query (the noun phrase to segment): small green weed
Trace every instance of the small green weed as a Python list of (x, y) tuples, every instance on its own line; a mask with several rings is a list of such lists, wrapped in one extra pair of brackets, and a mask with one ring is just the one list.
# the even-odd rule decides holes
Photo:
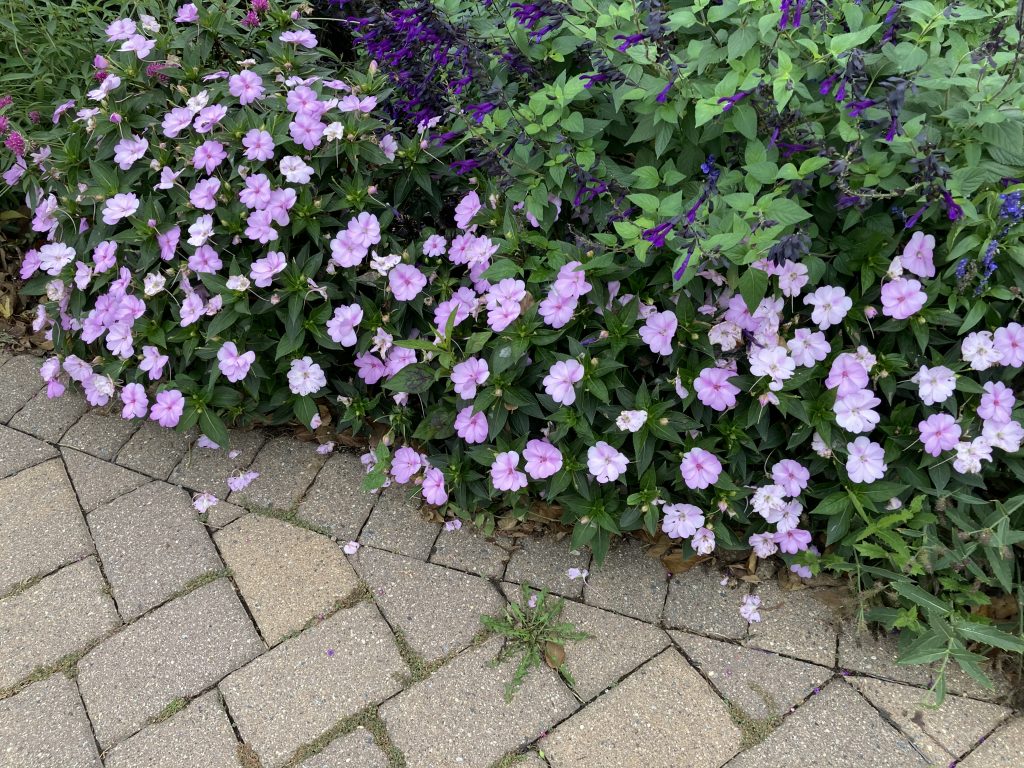
[(564, 604), (564, 598), (550, 599), (546, 589), (538, 592), (523, 583), (520, 604), (510, 603), (506, 609), (504, 618), (482, 616), (481, 621), (487, 630), (504, 637), (507, 642), (495, 660), (495, 665), (521, 652), (521, 658), (510, 682), (506, 685), (505, 698), (509, 702), (531, 669), (545, 663), (559, 673), (571, 687), (575, 687), (575, 683), (565, 663), (565, 646), (566, 641), (586, 639), (588, 635), (577, 630), (571, 623), (559, 621)]

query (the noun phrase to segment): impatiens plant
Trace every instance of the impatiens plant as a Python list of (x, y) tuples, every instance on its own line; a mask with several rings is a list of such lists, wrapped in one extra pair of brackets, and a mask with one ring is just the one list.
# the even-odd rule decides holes
[[(617, 535), (666, 536), (688, 558), (724, 551), (778, 558), (802, 579), (827, 571), (849, 575), (863, 593), (862, 617), (901, 630), (906, 662), (956, 661), (977, 678), (988, 646), (1019, 652), (1021, 613), (995, 613), (991, 599), (1005, 594), (1020, 604), (1020, 545), (1024, 540), (1021, 381), (1024, 157), (950, 118), (930, 127), (909, 105), (942, 109), (933, 95), (918, 103), (909, 81), (897, 101), (823, 107), (806, 85), (846, 62), (846, 89), (871, 99), (888, 72), (916, 60), (927, 88), (941, 75), (964, 92), (983, 82), (972, 120), (990, 105), (1018, 117), (1019, 85), (997, 89), (970, 59), (980, 19), (969, 8), (919, 19), (924, 3), (907, 3), (907, 22), (876, 21), (883, 7), (789, 3), (764, 15), (733, 2), (664, 8), (648, 2), (643, 12), (661, 20), (626, 35), (632, 3), (579, 25), (584, 6), (520, 4), (501, 29), (515, 34), (538, 66), (558, 66), (550, 91), (527, 98), (539, 119), (506, 146), (519, 176), (485, 150), (512, 120), (510, 110), (480, 100), (465, 109), (421, 71), (430, 5), (398, 6), (359, 23), (365, 49), (380, 58), (347, 71), (318, 46), (300, 15), (256, 4), (242, 11), (184, 5), (154, 30), (122, 18), (106, 29), (93, 80), (51, 116), (54, 129), (28, 134), (28, 148), (8, 156), (8, 183), (20, 183), (41, 240), (23, 266), (27, 292), (42, 296), (36, 326), (53, 338), (56, 355), (42, 367), (50, 394), (77, 381), (90, 402), (226, 443), (226, 425), (295, 419), (315, 429), (333, 410), (334, 426), (367, 436), (369, 486), (406, 485), (442, 512), (492, 527), (497, 516), (526, 518), (541, 501), (601, 560)], [(462, 61), (472, 90), (480, 67), (493, 65), (449, 26), (450, 58), (438, 61), (436, 74)], [(598, 76), (580, 80), (581, 56), (597, 55), (572, 34), (606, 38)], [(573, 133), (572, 161), (531, 142)], [(598, 96), (615, 104), (583, 117), (568, 106)], [(992, 68), (1004, 85), (1008, 54), (992, 41)], [(617, 121), (641, 119), (635, 142)], [(748, 621), (758, 621), (757, 599), (741, 608)], [(917, 44), (943, 31), (931, 54)], [(1015, 127), (993, 116), (1010, 144)]]

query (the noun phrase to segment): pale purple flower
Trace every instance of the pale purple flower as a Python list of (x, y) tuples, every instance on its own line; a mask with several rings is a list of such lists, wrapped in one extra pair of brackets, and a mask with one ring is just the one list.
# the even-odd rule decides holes
[(428, 237), (425, 241), (422, 247), (423, 255), (431, 257), (438, 257), (443, 256), (446, 250), (447, 242), (443, 236), (435, 234)]
[(694, 382), (694, 389), (700, 402), (718, 412), (727, 410), (736, 404), (736, 397), (740, 392), (739, 388), (730, 383), (729, 379), (734, 375), (732, 371), (720, 368), (711, 367), (702, 369)]
[(203, 144), (199, 145), (196, 149), (193, 155), (192, 165), (197, 170), (202, 169), (209, 175), (219, 166), (221, 162), (227, 158), (227, 154), (222, 143), (214, 140), (206, 140)]
[(396, 156), (398, 148), (398, 142), (389, 134), (379, 139), (378, 144), (382, 152), (389, 161), (393, 161)]
[(1012, 322), (995, 330), (993, 336), (993, 342), (995, 350), (1000, 356), (999, 363), (1005, 366), (1019, 367), (1024, 365), (1024, 326), (1016, 322)]
[(825, 386), (830, 389), (837, 389), (837, 394), (840, 398), (846, 394), (866, 388), (869, 382), (868, 372), (855, 356), (849, 353), (843, 353), (835, 357), (828, 376), (825, 380)]
[(984, 420), (999, 423), (1010, 421), (1012, 417), (1012, 412), (1016, 404), (1013, 390), (1001, 382), (990, 382), (983, 384), (984, 395), (982, 394), (977, 411), (978, 416)]
[(861, 436), (846, 446), (849, 454), (846, 466), (846, 470), (852, 482), (859, 483), (872, 483), (884, 477), (887, 467), (884, 461), (884, 451), (881, 446), (865, 437)]
[(598, 482), (603, 484), (615, 481), (625, 472), (629, 462), (626, 456), (604, 441), (600, 441), (588, 449), (588, 469)]
[(263, 97), (265, 93), (265, 89), (261, 77), (250, 70), (243, 70), (239, 74), (229, 77), (229, 94), (238, 98), (241, 105), (247, 105)]
[(196, 249), (195, 253), (188, 258), (188, 267), (195, 272), (200, 274), (205, 273), (212, 274), (217, 272), (223, 267), (223, 263), (218, 254), (210, 245), (203, 245)]
[(122, 419), (143, 418), (146, 416), (149, 404), (148, 398), (142, 385), (135, 383), (130, 383), (125, 385), (121, 392), (120, 398), (123, 404), (122, 414)]
[(584, 373), (584, 367), (577, 361), (571, 359), (554, 363), (551, 367), (548, 374), (543, 380), (543, 385), (547, 394), (557, 403), (568, 406), (573, 404), (576, 399), (574, 384), (582, 380)]
[(266, 288), (271, 285), (273, 277), (284, 270), (287, 265), (286, 259), (284, 253), (275, 251), (270, 251), (265, 258), (254, 261), (251, 267), (250, 276), (257, 287)]
[(123, 139), (115, 145), (115, 150), (114, 161), (122, 171), (126, 171), (130, 169), (134, 163), (143, 157), (148, 149), (149, 143), (145, 138), (132, 135), (130, 138)]
[(539, 304), (539, 312), (546, 325), (556, 329), (564, 327), (571, 319), (578, 305), (578, 301), (576, 297), (563, 295), (553, 288)]
[(259, 477), (261, 473), (254, 471), (248, 471), (237, 475), (233, 475), (227, 478), (226, 482), (230, 490), (236, 492), (243, 490)]
[(119, 19), (110, 23), (106, 28), (107, 42), (116, 42), (126, 40), (135, 35), (137, 30), (135, 22), (130, 19)]
[(135, 52), (139, 60), (145, 59), (152, 51), (156, 44), (156, 41), (139, 34), (136, 34), (123, 41), (118, 50), (124, 52)]
[(357, 303), (336, 308), (332, 319), (328, 320), (327, 325), (328, 336), (335, 342), (345, 347), (355, 346), (358, 340), (356, 331), (363, 318), (363, 310)]
[(219, 371), (231, 382), (238, 382), (243, 380), (247, 375), (251, 366), (255, 361), (255, 352), (251, 351), (241, 353), (234, 342), (228, 341), (221, 346), (217, 354)]
[(196, 495), (193, 499), (192, 505), (200, 514), (204, 514), (211, 508), (218, 504), (218, 499), (208, 492), (204, 492)]
[(552, 289), (562, 296), (575, 300), (587, 294), (592, 290), (592, 286), (586, 280), (586, 275), (582, 268), (582, 263), (578, 261), (571, 261), (560, 268)]
[(169, 138), (174, 138), (178, 136), (180, 132), (191, 125), (193, 117), (192, 111), (185, 107), (177, 107), (170, 110), (164, 117), (162, 123), (163, 135)]
[(313, 48), (317, 46), (317, 40), (314, 34), (305, 28), (300, 30), (291, 30), (284, 32), (279, 36), (279, 40), (284, 43), (290, 43), (307, 48)]
[(183, 24), (188, 23), (193, 23), (197, 21), (199, 17), (198, 13), (198, 9), (194, 3), (188, 3), (182, 5), (177, 8), (177, 15), (174, 20), (177, 23)]
[(168, 356), (160, 354), (157, 347), (148, 345), (142, 347), (143, 358), (139, 366), (141, 371), (148, 372), (149, 380), (153, 381), (160, 378), (164, 367), (168, 361)]
[(696, 506), (689, 504), (665, 504), (664, 509), (664, 517), (662, 523), (662, 530), (671, 538), (675, 539), (692, 537), (704, 524), (705, 517), (702, 511)]
[(679, 468), (685, 485), (691, 489), (704, 489), (717, 482), (722, 472), (723, 468), (719, 459), (707, 450), (700, 448), (694, 448), (683, 455)]
[[(424, 500), (429, 504), (440, 507), (448, 501), (448, 494), (445, 488), (444, 474), (439, 468), (431, 467), (424, 472), (421, 488)], [(457, 530), (461, 525), (461, 521), (455, 520), (445, 523), (446, 530)]]
[(183, 413), (185, 398), (179, 390), (173, 389), (160, 392), (156, 395), (156, 402), (151, 406), (150, 419), (158, 422), (161, 427), (172, 428), (177, 425)]
[(489, 369), (486, 361), (478, 358), (473, 357), (454, 366), (450, 376), (455, 393), (465, 400), (471, 400), (476, 397), (477, 387), (483, 385), (489, 377)]
[(794, 528), (789, 530), (776, 532), (773, 537), (774, 540), (782, 552), (789, 554), (794, 554), (806, 550), (811, 540), (811, 534), (807, 531), (798, 528)]
[(411, 301), (420, 293), (427, 283), (427, 278), (419, 269), (412, 265), (400, 264), (390, 271), (388, 278), (390, 288), (396, 299), (400, 301)]
[(934, 414), (919, 423), (918, 426), (925, 453), (937, 458), (943, 451), (955, 448), (960, 439), (962, 431), (953, 416), (946, 414)]
[(802, 289), (809, 281), (808, 269), (806, 265), (802, 263), (787, 260), (782, 266), (777, 273), (780, 288), (784, 296), (789, 297), (795, 297), (799, 295)]
[(227, 115), (227, 109), (224, 105), (214, 104), (201, 109), (196, 116), (193, 125), (197, 133), (203, 134), (208, 133)]
[(528, 482), (526, 474), (518, 470), (520, 456), (515, 450), (496, 454), (490, 469), (491, 480), (495, 489), (503, 491), (517, 491), (525, 487)]
[(700, 527), (693, 536), (690, 543), (696, 554), (701, 555), (709, 555), (715, 550), (716, 544), (716, 540), (714, 532), (705, 527)]
[(377, 357), (367, 352), (356, 355), (355, 362), (358, 375), (366, 384), (371, 385), (378, 383), (384, 376), (386, 372), (384, 363)]
[(848, 431), (855, 433), (871, 432), (880, 420), (880, 415), (872, 409), (881, 404), (881, 400), (875, 396), (871, 390), (863, 389), (844, 394), (835, 401), (833, 408), (837, 424)]
[(370, 213), (364, 212), (349, 221), (347, 228), (355, 243), (363, 247), (367, 248), (380, 242), (381, 238), (380, 224), (376, 216)]
[(308, 356), (302, 358), (291, 362), (289, 371), (287, 375), (290, 391), (297, 395), (302, 396), (312, 395), (327, 385), (326, 377), (321, 367)]
[(343, 552), (347, 555), (351, 556), (356, 554), (361, 546), (359, 542), (352, 540), (354, 541), (348, 541), (343, 547)]
[(114, 225), (135, 213), (139, 207), (139, 201), (137, 197), (134, 193), (120, 193), (107, 200), (102, 211), (102, 218), (104, 223), (108, 225)]
[(408, 483), (420, 470), (423, 466), (423, 458), (418, 452), (411, 448), (403, 446), (397, 449), (393, 457), (390, 471), (392, 476), (398, 483), (403, 484)]
[(741, 606), (739, 611), (741, 616), (750, 624), (756, 623), (761, 621), (761, 617), (758, 609), (761, 604), (761, 599), (755, 595), (744, 595)]
[(918, 231), (914, 233), (904, 248), (900, 258), (903, 268), (919, 277), (930, 278), (935, 276), (936, 272), (933, 259), (933, 253), (936, 242), (935, 236)]
[(462, 198), (455, 210), (455, 224), (461, 230), (466, 230), (470, 229), (471, 221), (482, 208), (479, 196), (476, 191), (471, 191)]
[(887, 316), (898, 320), (907, 319), (922, 309), (928, 298), (926, 293), (922, 290), (921, 283), (915, 279), (898, 278), (883, 285), (881, 291), (882, 313)]
[(204, 210), (214, 210), (216, 207), (216, 195), (220, 188), (221, 184), (220, 180), (216, 178), (210, 178), (198, 181), (189, 194), (190, 201), (196, 208)]
[(642, 340), (648, 345), (652, 352), (663, 355), (670, 355), (672, 351), (672, 344), (678, 325), (677, 318), (673, 312), (656, 312), (648, 316), (644, 326), (640, 329), (639, 334)]
[(523, 457), (526, 462), (524, 469), (529, 476), (536, 480), (546, 479), (561, 470), (563, 465), (563, 458), (561, 453), (556, 447), (546, 440), (531, 439), (527, 444), (523, 452)]
[(772, 531), (763, 533), (753, 534), (748, 538), (748, 543), (753, 549), (757, 557), (764, 559), (772, 556), (778, 551), (778, 547), (774, 540)]
[(242, 139), (242, 143), (245, 148), (244, 156), (250, 161), (259, 161), (264, 162), (273, 158), (275, 145), (272, 136), (269, 132), (257, 128), (253, 128), (248, 131)]
[(812, 367), (818, 362), (824, 361), (832, 350), (823, 333), (819, 331), (813, 332), (802, 328), (795, 331), (794, 338), (786, 343), (787, 348), (797, 364), (806, 367)]
[(800, 463), (791, 459), (785, 459), (772, 466), (772, 476), (774, 483), (782, 487), (788, 496), (794, 497), (799, 495), (807, 486), (810, 478), (810, 472)]
[(294, 142), (310, 152), (320, 144), (327, 126), (315, 117), (306, 113), (299, 113), (289, 125), (289, 134)]
[[(470, 444), (482, 443), (487, 439), (488, 429), (488, 424), (485, 414), (481, 412), (474, 412), (472, 406), (467, 406), (458, 412), (454, 421), (454, 427), (458, 436)], [(526, 469), (530, 473), (529, 456), (524, 452), (528, 462)], [(531, 471), (531, 476), (535, 476)]]
[(184, 328), (193, 324), (199, 320), (206, 312), (206, 307), (201, 297), (197, 293), (193, 292), (188, 294), (182, 302), (180, 309), (180, 326)]

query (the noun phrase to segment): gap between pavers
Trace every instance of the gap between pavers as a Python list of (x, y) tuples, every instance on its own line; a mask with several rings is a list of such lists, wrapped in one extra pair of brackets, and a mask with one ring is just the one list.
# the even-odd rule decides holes
[(42, 441), (0, 424), (0, 480), (14, 476), (25, 469), (35, 466), (47, 460), (58, 456), (57, 450), (52, 446)]
[(360, 532), (359, 543), (421, 560), (427, 560), (436, 539), (442, 527), (440, 523), (428, 521), (420, 514), (420, 502), (411, 496), (407, 488), (392, 486), (379, 492), (379, 496), (368, 519)]
[(106, 749), (136, 733), (177, 699), (194, 697), (265, 651), (266, 647), (257, 634), (227, 579), (218, 579), (154, 610), (95, 647), (77, 665), (78, 684), (100, 747)]
[(83, 511), (88, 513), (100, 506), (153, 481), (150, 477), (140, 474), (74, 449), (63, 447), (61, 453), (67, 471)]
[(123, 419), (119, 413), (109, 412), (103, 409), (94, 409), (85, 413), (63, 436), (59, 442), (62, 446), (74, 449), (108, 462), (113, 462), (120, 450), (138, 429), (141, 423), (138, 419)]
[(57, 673), (45, 680), (33, 684), (12, 697), (0, 702), (0, 764), (5, 768), (102, 768), (96, 743), (74, 682)]
[(27, 355), (19, 355), (10, 360), (0, 368), (0, 392), (3, 396), (0, 400), (0, 422), (7, 423), (43, 386), (40, 370), (43, 358)]
[(718, 768), (740, 750), (741, 732), (733, 722), (724, 703), (675, 648), (669, 648), (641, 667), (615, 687), (558, 726), (542, 744), (546, 757), (553, 768), (618, 768), (636, 764), (636, 758), (641, 755), (644, 768), (678, 768), (682, 755), (688, 768)]
[(265, 441), (248, 470), (260, 473), (245, 490), (231, 492), (227, 499), (231, 503), (251, 509), (258, 508), (281, 510), (293, 510), (326, 461), (326, 457), (317, 453), (315, 443), (306, 442), (287, 437), (277, 437)]
[(277, 646), (220, 682), (219, 686), (232, 719), (244, 741), (258, 754), (264, 768), (278, 768), (286, 763), (299, 748), (312, 742), (344, 719), (397, 693), (401, 688), (400, 679), (407, 671), (389, 628), (372, 603), (362, 602), (354, 607), (345, 609)]
[(25, 591), (0, 602), (0, 691), (13, 686), (38, 669), (49, 667), (69, 655), (81, 651), (120, 625), (121, 621), (101, 574), (95, 557), (89, 557), (47, 576)]
[(220, 499), (227, 499), (230, 492), (227, 480), (233, 473), (243, 470), (251, 464), (266, 439), (259, 431), (229, 429), (230, 444), (215, 449), (198, 446), (198, 443), (191, 443), (181, 460), (171, 473), (168, 482), (199, 492), (208, 492)]
[(959, 764), (957, 768), (1020, 768), (1024, 741), (1024, 718), (1018, 715), (990, 735), (979, 745)]
[(340, 449), (329, 457), (297, 508), (297, 517), (304, 522), (322, 528), (340, 541), (345, 542), (356, 539), (369, 516), (378, 496), (362, 489), (362, 484), (366, 474), (357, 454)]
[(0, 595), (5, 594), (23, 581), (52, 572), (61, 566), (81, 559), (95, 550), (76, 497), (61, 460), (57, 458), (23, 470), (14, 476), (0, 480)]
[(55, 443), (79, 420), (89, 407), (81, 393), (74, 389), (66, 391), (63, 396), (56, 398), (49, 398), (45, 390), (40, 391), (21, 408), (9, 422), (9, 426), (48, 442)]
[(339, 602), (350, 597), (359, 587), (358, 577), (338, 546), (327, 537), (277, 519), (257, 514), (248, 514), (215, 533), (214, 540), (264, 639), (273, 646), (292, 632), (300, 630), (315, 616), (331, 611)]

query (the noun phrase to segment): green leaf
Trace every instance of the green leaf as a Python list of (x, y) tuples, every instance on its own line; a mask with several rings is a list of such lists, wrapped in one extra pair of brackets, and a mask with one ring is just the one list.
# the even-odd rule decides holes
[(897, 581), (891, 585), (894, 590), (903, 597), (923, 608), (929, 613), (937, 613), (943, 616), (949, 615), (951, 611), (948, 604), (910, 582), (903, 582)]
[(314, 400), (309, 396), (303, 396), (295, 399), (293, 406), (293, 411), (298, 421), (309, 428), (314, 417), (318, 413)]
[(767, 291), (769, 280), (767, 273), (761, 270), (753, 268), (748, 268), (741, 277), (739, 283), (739, 290), (750, 312), (754, 312)]
[(829, 43), (829, 50), (835, 56), (850, 50), (861, 45), (869, 40), (876, 31), (883, 25), (879, 23), (869, 26), (857, 31), (837, 35), (832, 38)]
[(207, 436), (212, 441), (225, 448), (229, 445), (230, 440), (228, 431), (220, 417), (207, 408), (205, 408), (199, 415), (198, 423), (203, 434)]
[(959, 635), (968, 640), (981, 643), (1015, 653), (1024, 653), (1024, 639), (1008, 633), (993, 626), (970, 621), (957, 621), (954, 626)]
[(437, 370), (424, 363), (417, 363), (405, 367), (393, 377), (382, 384), (385, 389), (413, 394), (419, 394), (427, 391), (436, 380)]

